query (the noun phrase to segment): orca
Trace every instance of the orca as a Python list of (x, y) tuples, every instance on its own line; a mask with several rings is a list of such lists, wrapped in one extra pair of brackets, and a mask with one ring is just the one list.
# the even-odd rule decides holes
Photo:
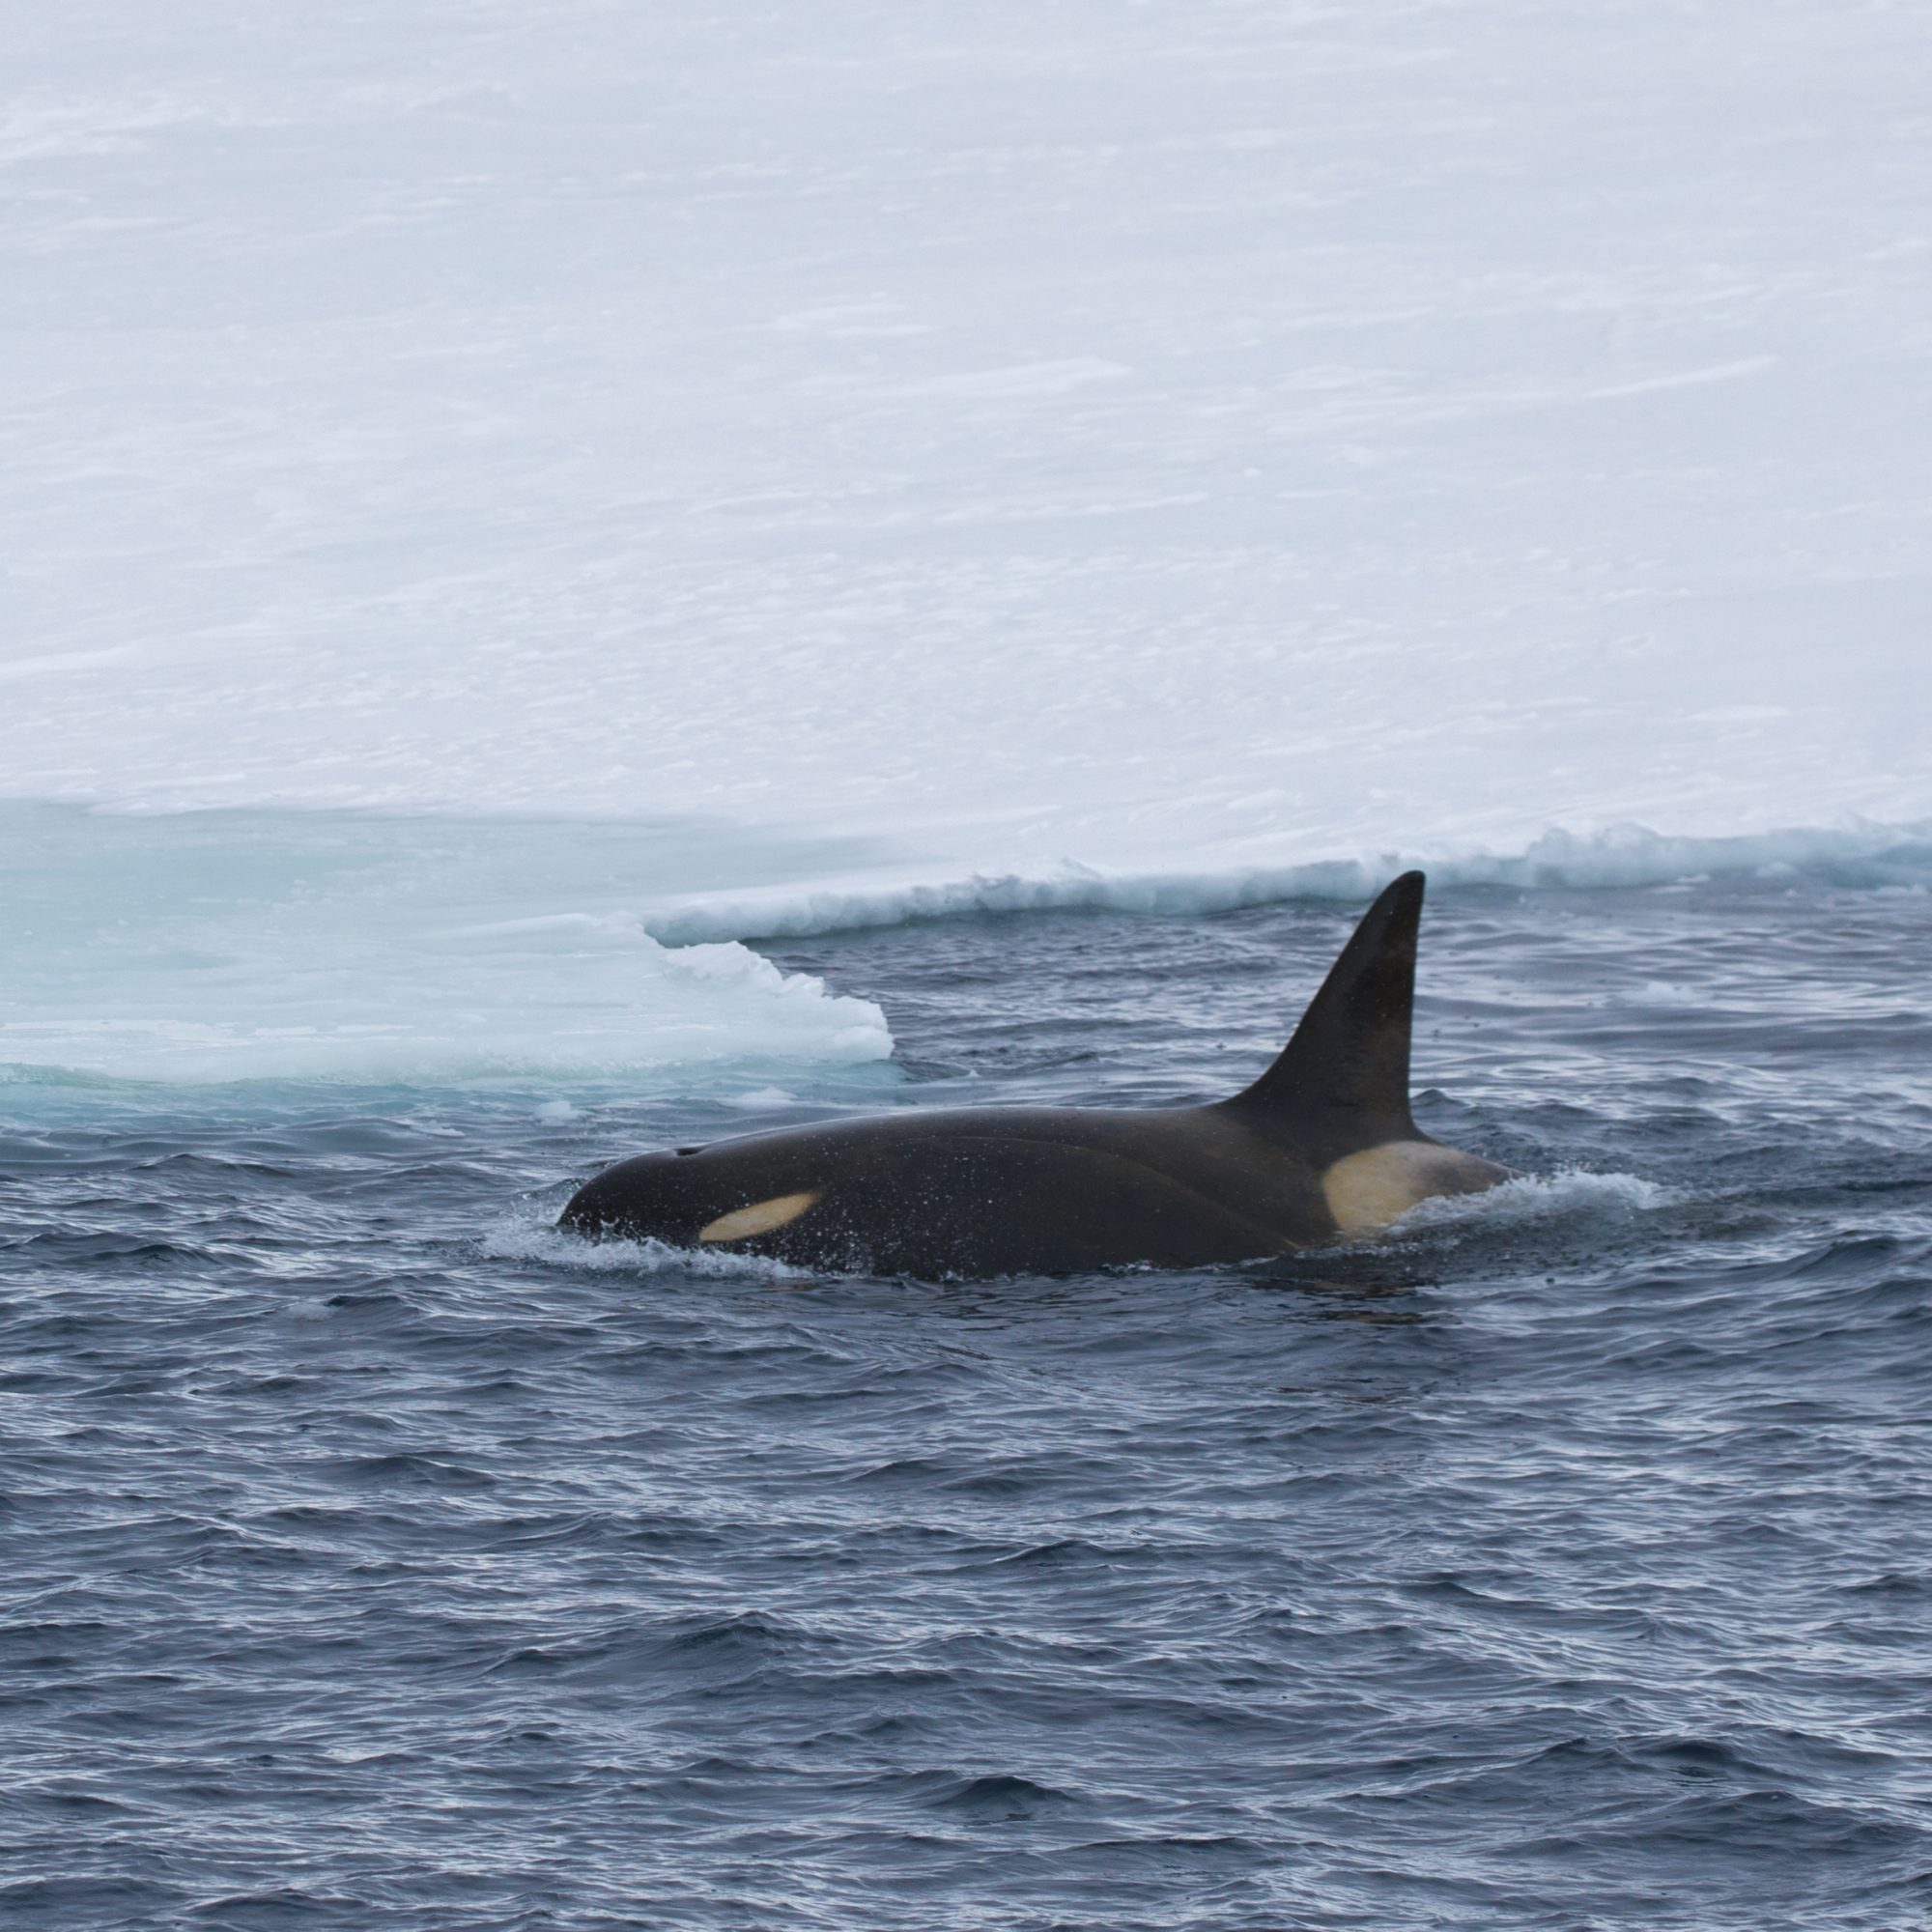
[(649, 1239), (717, 1253), (754, 1255), (823, 1271), (938, 1278), (1072, 1273), (1137, 1264), (1178, 1268), (1242, 1262), (1374, 1234), (1427, 1198), (1481, 1191), (1512, 1177), (1508, 1168), (1435, 1141), (1414, 1125), (1408, 1094), (1413, 986), (1424, 875), (1411, 870), (1392, 882), (1368, 909), (1278, 1059), (1245, 1091), (1212, 1103), (1142, 1109), (1028, 1108), (917, 1109), (755, 1134), (628, 1158), (594, 1177), (565, 1206), (558, 1225), (597, 1239)]

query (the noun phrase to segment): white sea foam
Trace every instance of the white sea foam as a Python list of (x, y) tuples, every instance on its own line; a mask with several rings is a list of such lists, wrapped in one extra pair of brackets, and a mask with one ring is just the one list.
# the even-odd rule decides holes
[(1569, 1169), (1547, 1176), (1520, 1176), (1479, 1193), (1434, 1198), (1421, 1203), (1394, 1223), (1387, 1234), (1396, 1239), (1475, 1228), (1505, 1228), (1579, 1219), (1596, 1220), (1654, 1212), (1679, 1205), (1684, 1197), (1678, 1191), (1632, 1174)]
[(488, 1258), (530, 1262), (581, 1270), (628, 1275), (670, 1273), (704, 1277), (764, 1280), (776, 1283), (807, 1282), (817, 1278), (810, 1271), (764, 1257), (698, 1248), (683, 1248), (656, 1240), (589, 1240), (548, 1224), (520, 1220), (506, 1220), (485, 1233), (480, 1249)]

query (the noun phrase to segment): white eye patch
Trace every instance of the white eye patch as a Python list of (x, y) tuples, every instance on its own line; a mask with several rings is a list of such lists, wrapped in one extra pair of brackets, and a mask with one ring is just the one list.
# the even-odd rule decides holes
[(810, 1190), (770, 1198), (716, 1218), (700, 1230), (697, 1238), (704, 1243), (735, 1240), (769, 1232), (789, 1223), (810, 1208), (820, 1197), (820, 1190)]

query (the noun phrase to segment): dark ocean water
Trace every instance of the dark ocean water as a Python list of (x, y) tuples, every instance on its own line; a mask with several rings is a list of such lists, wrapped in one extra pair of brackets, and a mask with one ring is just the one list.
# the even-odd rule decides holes
[[(1794, 879), (1622, 892), (1438, 894), (1425, 923), (1417, 1117), (1435, 1133), (1546, 1177), (1373, 1246), (1240, 1268), (954, 1285), (702, 1271), (678, 1256), (583, 1248), (544, 1230), (574, 1180), (625, 1152), (746, 1126), (698, 1072), (673, 1096), (493, 1087), (0, 1087), (0, 1921), (13, 1928), (1909, 1928), (1932, 1911), (1932, 895)], [(759, 1126), (863, 1103), (1179, 1100), (1231, 1090), (1265, 1063), (1347, 929), (1348, 910), (1302, 904), (1183, 920), (1068, 914), (933, 923), (788, 946), (774, 955), (887, 1008), (908, 1079), (863, 1068), (783, 1076), (797, 1102)]]

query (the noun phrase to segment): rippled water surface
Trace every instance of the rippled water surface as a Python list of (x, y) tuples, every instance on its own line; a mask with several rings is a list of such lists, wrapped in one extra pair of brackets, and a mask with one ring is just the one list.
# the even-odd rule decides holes
[(1417, 1114), (1427, 1128), (1542, 1177), (1364, 1248), (1239, 1268), (957, 1285), (798, 1277), (566, 1240), (547, 1226), (574, 1180), (629, 1151), (864, 1106), (1041, 1099), (1157, 1103), (1233, 1090), (1276, 1049), (1350, 918), (1308, 903), (1175, 921), (1077, 913), (954, 922), (797, 943), (775, 955), (885, 1008), (898, 1065), (710, 1064), (662, 1092), (588, 1080), (402, 1088), (20, 1081), (0, 1090), (4, 1158), (0, 1918), (32, 1927), (663, 1928), (1910, 1927), (1932, 1910), (1932, 900), (1921, 891), (1764, 880), (1632, 892), (1437, 894), (1425, 923)]

